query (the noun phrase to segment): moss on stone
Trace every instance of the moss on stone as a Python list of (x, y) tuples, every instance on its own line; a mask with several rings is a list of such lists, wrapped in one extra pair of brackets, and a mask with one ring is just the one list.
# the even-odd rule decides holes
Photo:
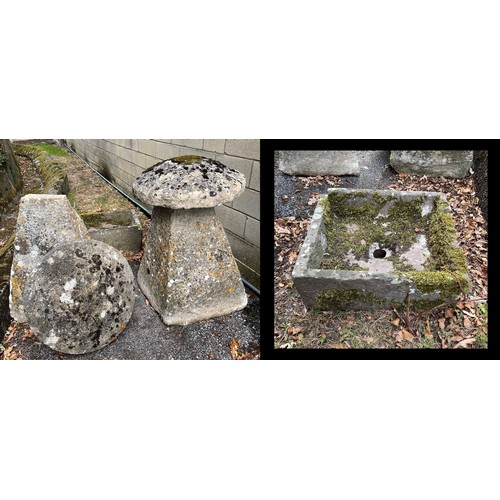
[(360, 289), (347, 289), (343, 290), (331, 290), (320, 292), (316, 295), (316, 305), (320, 310), (331, 309), (341, 309), (346, 308), (350, 305), (357, 303), (363, 303), (384, 306), (391, 306), (394, 304), (383, 297), (380, 297), (369, 292), (365, 292)]
[(432, 213), (430, 214), (429, 233), (429, 243), (432, 254), (432, 265), (434, 270), (442, 270), (466, 274), (467, 272), (467, 262), (465, 254), (456, 244), (456, 230), (450, 213), (445, 211), (446, 203), (443, 199), (436, 199)]
[(196, 163), (200, 162), (203, 158), (201, 156), (193, 155), (185, 155), (187, 156), (183, 156), (175, 157), (171, 158), (170, 161), (180, 164), (185, 164), (187, 165)]
[[(377, 192), (371, 193), (358, 193), (354, 194), (332, 191), (321, 201), (324, 211), (323, 216), (327, 241), (326, 254), (321, 266), (324, 269), (365, 270), (357, 264), (352, 265), (346, 260), (350, 249), (356, 260), (367, 259), (370, 246), (376, 242), (383, 248), (390, 249), (394, 254), (404, 252), (410, 248), (415, 239), (414, 227), (420, 227), (426, 229), (428, 225), (428, 217), (421, 215), (422, 211), (423, 197), (408, 201), (398, 199), (393, 195), (383, 195)], [(396, 257), (393, 259), (394, 269), (406, 270), (405, 262), (400, 262)], [(380, 215), (385, 208), (386, 215)]]
[(14, 150), (16, 154), (30, 158), (36, 166), (43, 180), (43, 192), (48, 193), (53, 186), (62, 181), (66, 173), (66, 165), (63, 160), (60, 161), (55, 158), (43, 148), (40, 148), (35, 145), (14, 144)]
[(49, 154), (53, 156), (64, 156), (62, 157), (68, 156), (68, 152), (64, 149), (55, 145), (51, 144), (43, 143), (39, 143), (41, 144), (37, 144), (30, 146), (37, 149), (42, 150)]
[[(420, 299), (412, 297), (412, 304), (417, 309), (429, 309), (468, 290), (470, 283), (467, 276), (467, 262), (465, 254), (456, 244), (456, 232), (451, 215), (446, 209), (448, 204), (442, 199), (436, 196), (432, 210), (428, 215), (422, 216), (422, 209), (425, 199), (424, 195), (409, 201), (405, 201), (394, 196), (385, 196), (378, 193), (364, 193), (354, 194), (333, 191), (321, 202), (324, 210), (323, 216), (327, 245), (324, 258), (321, 265), (322, 269), (365, 270), (357, 264), (351, 264), (347, 259), (350, 250), (356, 259), (366, 259), (371, 245), (376, 242), (383, 248), (392, 249), (393, 255), (386, 258), (393, 262), (393, 273), (416, 289), (416, 295), (428, 296)], [(348, 308), (349, 304), (362, 303), (385, 306), (392, 302), (357, 289), (320, 292), (316, 295), (319, 309), (332, 308)], [(406, 260), (397, 256), (410, 248), (419, 233), (424, 233), (428, 240), (430, 255), (424, 265), (425, 269), (417, 272)], [(393, 306), (397, 307), (402, 302), (394, 302)], [(427, 298), (433, 295), (438, 298)]]
[(433, 210), (429, 215), (428, 239), (431, 252), (431, 256), (426, 263), (426, 269), (422, 271), (406, 271), (397, 273), (402, 277), (411, 280), (419, 291), (423, 293), (439, 293), (443, 299), (453, 298), (469, 289), (470, 282), (467, 276), (467, 261), (463, 250), (456, 245), (456, 232), (451, 214), (444, 210), (447, 206), (446, 202), (440, 198), (435, 198)]
[(109, 212), (103, 212), (95, 213), (81, 214), (82, 219), (88, 227), (100, 227), (103, 223), (119, 226), (128, 226), (133, 224), (132, 215), (130, 211), (120, 210), (121, 211)]

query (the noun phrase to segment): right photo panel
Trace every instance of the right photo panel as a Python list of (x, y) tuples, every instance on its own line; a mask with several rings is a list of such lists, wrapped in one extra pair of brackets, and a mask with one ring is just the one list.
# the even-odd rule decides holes
[[(449, 149), (402, 149), (401, 146), (419, 146), (418, 141), (393, 141), (393, 149), (320, 148), (328, 141), (271, 141), (265, 150), (274, 163), (274, 331), (273, 348), (278, 357), (286, 350), (289, 357), (299, 357), (306, 352), (312, 357), (328, 356), (327, 350), (336, 357), (371, 356), (398, 357), (412, 355), (419, 357), (481, 357), (488, 353), (488, 279), (487, 184), (488, 150), (470, 148), (482, 145), (477, 141), (448, 141), (434, 146), (456, 146)], [(380, 141), (381, 146), (391, 146), (391, 141)], [(369, 141), (368, 147), (374, 147), (378, 141)], [(352, 146), (357, 146), (364, 141), (353, 141)]]

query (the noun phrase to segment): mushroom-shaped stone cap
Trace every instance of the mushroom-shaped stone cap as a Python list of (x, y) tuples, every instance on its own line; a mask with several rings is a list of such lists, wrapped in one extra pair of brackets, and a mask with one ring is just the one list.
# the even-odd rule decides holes
[(154, 206), (166, 207), (174, 209), (204, 208), (216, 206), (230, 201), (243, 191), (245, 184), (245, 178), (243, 174), (215, 160), (199, 156), (180, 156), (163, 161), (147, 169), (138, 176), (133, 185), (133, 191), (135, 196), (145, 203)]

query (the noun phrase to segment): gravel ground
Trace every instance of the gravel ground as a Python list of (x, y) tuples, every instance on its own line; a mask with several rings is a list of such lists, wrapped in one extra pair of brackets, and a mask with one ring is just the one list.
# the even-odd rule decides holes
[(396, 176), (396, 172), (386, 166), (389, 161), (389, 151), (359, 151), (359, 158), (361, 169), (361, 176), (323, 177), (322, 181), (314, 183), (309, 186), (304, 185), (301, 178), (285, 174), (280, 171), (277, 164), (277, 154), (275, 158), (275, 218), (287, 217), (291, 216), (302, 218), (311, 216), (317, 204), (307, 205), (312, 194), (318, 192), (322, 194), (332, 187), (331, 181), (335, 180), (338, 187), (349, 188), (385, 189)]
[[(23, 329), (17, 331), (3, 344), (6, 349), (13, 348), (8, 351), (10, 357), (25, 359), (42, 359), (46, 360), (63, 359), (131, 359), (135, 360), (156, 359), (231, 359), (244, 355), (250, 351), (255, 352), (251, 357), (256, 357), (260, 338), (260, 306), (258, 298), (247, 291), (249, 303), (245, 309), (228, 315), (185, 326), (165, 326), (156, 312), (150, 307), (135, 280), (135, 305), (131, 319), (126, 328), (115, 342), (98, 351), (84, 355), (68, 355), (57, 352), (47, 347)], [(135, 277), (139, 266), (139, 262), (132, 262), (131, 266)]]

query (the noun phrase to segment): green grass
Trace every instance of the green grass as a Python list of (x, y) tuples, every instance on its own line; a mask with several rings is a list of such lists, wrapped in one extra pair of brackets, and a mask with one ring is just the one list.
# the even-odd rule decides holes
[(60, 147), (50, 144), (42, 143), (40, 144), (36, 144), (32, 146), (36, 148), (40, 149), (53, 156), (64, 156), (62, 157), (68, 156), (68, 152), (64, 149)]

